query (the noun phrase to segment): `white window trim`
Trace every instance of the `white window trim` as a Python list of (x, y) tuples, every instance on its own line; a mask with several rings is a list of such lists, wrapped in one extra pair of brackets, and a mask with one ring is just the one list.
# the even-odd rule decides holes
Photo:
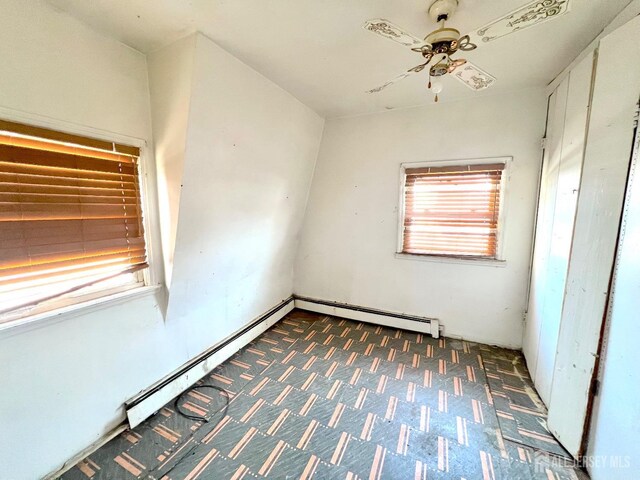
[[(440, 160), (405, 163), (400, 164), (399, 179), (398, 221), (397, 232), (397, 241), (395, 257), (399, 259), (426, 261), (441, 263), (451, 263), (472, 264), (480, 266), (506, 266), (506, 261), (504, 253), (505, 235), (505, 222), (508, 205), (509, 183), (510, 170), (513, 157), (507, 156), (495, 157)], [(498, 221), (497, 249), (495, 258), (473, 257), (468, 258), (454, 255), (416, 254), (403, 252), (404, 221), (405, 215), (405, 194), (406, 170), (410, 168), (474, 165), (487, 163), (504, 163), (505, 167), (501, 176), (500, 191), (500, 207)]]
[(138, 284), (133, 284), (128, 286), (103, 291), (100, 296), (95, 296), (88, 295), (81, 297), (79, 301), (69, 302), (60, 301), (55, 303), (55, 307), (44, 311), (33, 313), (10, 320), (0, 324), (0, 336), (6, 334), (11, 335), (19, 331), (23, 331), (31, 327), (38, 328), (46, 324), (50, 324), (79, 315), (84, 315), (128, 301), (154, 294), (161, 289), (161, 285), (146, 286)]
[(143, 211), (143, 224), (146, 250), (149, 267), (136, 274), (140, 282), (107, 289), (100, 292), (93, 291), (85, 295), (77, 295), (50, 300), (41, 306), (28, 311), (23, 315), (12, 318), (7, 314), (10, 319), (3, 322), (0, 316), (0, 331), (5, 331), (25, 325), (60, 316), (68, 312), (88, 313), (97, 308), (102, 308), (102, 304), (109, 305), (129, 298), (156, 292), (160, 289), (162, 282), (162, 269), (158, 267), (162, 262), (159, 237), (152, 225), (157, 223), (159, 216), (157, 203), (152, 201), (151, 187), (153, 183), (149, 178), (153, 170), (148, 164), (154, 160), (146, 141), (140, 138), (120, 134), (15, 110), (0, 106), (0, 118), (67, 133), (85, 136), (110, 142), (125, 144), (140, 148), (140, 154), (138, 164), (141, 187), (140, 192)]

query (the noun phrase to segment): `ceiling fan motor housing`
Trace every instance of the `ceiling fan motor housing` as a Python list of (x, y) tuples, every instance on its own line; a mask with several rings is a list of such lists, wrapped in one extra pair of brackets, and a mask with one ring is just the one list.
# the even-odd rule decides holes
[(428, 12), (433, 21), (437, 23), (441, 21), (445, 21), (450, 20), (458, 5), (458, 0), (435, 0), (431, 5)]
[(424, 40), (427, 44), (431, 45), (431, 49), (433, 53), (445, 53), (450, 55), (457, 51), (459, 44), (460, 32), (453, 28), (441, 28), (434, 31), (427, 35)]

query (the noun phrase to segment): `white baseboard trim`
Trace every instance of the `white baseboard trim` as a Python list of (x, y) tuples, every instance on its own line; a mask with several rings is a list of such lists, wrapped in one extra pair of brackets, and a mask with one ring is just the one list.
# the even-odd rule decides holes
[(303, 310), (355, 320), (379, 325), (408, 330), (431, 335), (435, 338), (439, 338), (440, 332), (440, 324), (439, 319), (413, 316), (397, 313), (384, 311), (370, 308), (315, 299), (305, 297), (295, 296), (295, 307)]
[(171, 400), (194, 384), (231, 356), (281, 319), (294, 308), (294, 299), (290, 297), (255, 320), (242, 329), (203, 353), (125, 403), (126, 412), (130, 428), (134, 427), (159, 410)]
[(128, 420), (118, 426), (89, 446), (66, 461), (63, 466), (45, 476), (42, 480), (54, 480), (128, 428), (133, 428), (157, 411), (172, 399), (178, 395), (244, 346), (276, 323), (294, 308), (294, 298), (290, 297), (250, 323), (244, 328), (224, 340), (219, 344), (206, 351), (171, 374), (143, 391), (135, 397), (125, 403)]
[(79, 462), (93, 453), (121, 433), (127, 429), (127, 424), (122, 423), (105, 435), (69, 459), (58, 469), (44, 476), (41, 480), (55, 480), (69, 470)]

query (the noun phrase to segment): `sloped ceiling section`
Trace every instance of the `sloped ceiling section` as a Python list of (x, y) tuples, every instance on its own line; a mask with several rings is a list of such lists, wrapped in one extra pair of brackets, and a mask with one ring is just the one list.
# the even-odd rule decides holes
[[(321, 115), (329, 117), (360, 114), (432, 103), (433, 99), (425, 88), (425, 75), (416, 75), (375, 95), (364, 93), (420, 63), (420, 55), (362, 29), (365, 19), (386, 18), (421, 38), (436, 27), (426, 14), (430, 2), (422, 0), (327, 0), (323, 1), (297, 0), (262, 1), (252, 0), (47, 0), (53, 5), (68, 12), (97, 29), (143, 52), (152, 51), (195, 31), (200, 31), (235, 56), (278, 84)], [(570, 0), (571, 12), (556, 19), (489, 43), (466, 55), (468, 59), (497, 78), (495, 86), (480, 93), (474, 92), (450, 78), (445, 81), (442, 101), (501, 93), (530, 86), (544, 86), (579, 54), (627, 4), (630, 0)], [(464, 33), (472, 31), (526, 3), (526, 0), (459, 0), (459, 7), (450, 24)]]

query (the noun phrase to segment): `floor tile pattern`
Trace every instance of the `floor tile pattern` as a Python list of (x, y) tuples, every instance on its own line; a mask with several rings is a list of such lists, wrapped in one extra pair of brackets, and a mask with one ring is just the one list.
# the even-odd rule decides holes
[(185, 397), (180, 408), (208, 418), (208, 422), (189, 420), (177, 414), (171, 403), (134, 430), (123, 433), (65, 473), (64, 480), (141, 479), (171, 480), (267, 478), (284, 479), (469, 479), (583, 479), (583, 474), (560, 461), (566, 454), (546, 429), (546, 412), (533, 388), (519, 352), (448, 338), (435, 339), (425, 335), (295, 310), (208, 375), (201, 383), (222, 386), (232, 399), (223, 418), (224, 396), (213, 390), (193, 392)]
[(551, 434), (546, 424), (547, 410), (537, 393), (526, 368), (524, 358), (520, 352), (482, 345), (480, 345), (481, 354), (484, 362), (484, 367), (503, 436), (509, 440), (536, 448), (566, 458), (571, 457)]

